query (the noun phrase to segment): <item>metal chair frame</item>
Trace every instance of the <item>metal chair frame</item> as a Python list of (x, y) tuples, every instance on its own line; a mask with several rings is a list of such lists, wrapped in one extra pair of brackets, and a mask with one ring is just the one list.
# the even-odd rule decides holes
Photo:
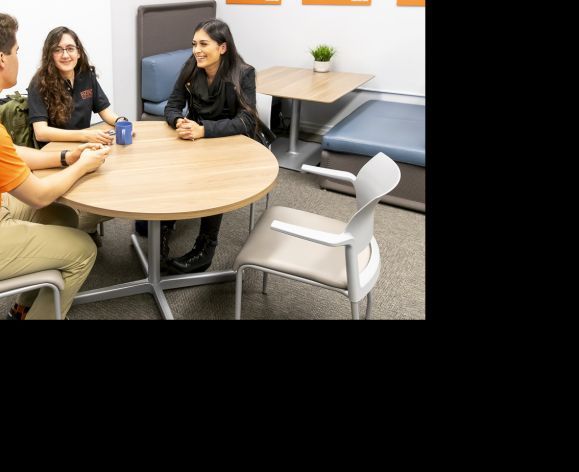
[[(243, 274), (246, 269), (254, 269), (264, 272), (263, 293), (267, 294), (268, 275), (271, 274), (338, 292), (348, 297), (351, 303), (352, 316), (354, 320), (360, 320), (360, 302), (367, 297), (366, 319), (370, 319), (373, 301), (371, 292), (380, 274), (380, 254), (377, 242), (373, 236), (374, 218), (375, 207), (383, 196), (392, 191), (400, 183), (401, 174), (398, 165), (384, 153), (379, 153), (364, 166), (357, 177), (351, 173), (304, 165), (302, 171), (352, 183), (355, 187), (358, 211), (351, 219), (343, 233), (333, 234), (304, 227), (277, 221), (272, 222), (270, 229), (292, 236), (330, 247), (345, 247), (345, 251), (348, 289), (344, 290), (290, 274), (277, 271), (267, 267), (249, 264), (239, 266), (237, 272), (235, 318), (240, 321), (243, 286)], [(359, 270), (358, 255), (370, 246), (371, 250), (370, 260), (364, 270)]]

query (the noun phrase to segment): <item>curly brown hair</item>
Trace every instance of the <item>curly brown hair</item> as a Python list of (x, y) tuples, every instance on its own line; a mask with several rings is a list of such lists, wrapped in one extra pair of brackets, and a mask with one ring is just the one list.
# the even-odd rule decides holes
[(72, 97), (67, 89), (66, 83), (57, 68), (53, 57), (54, 49), (58, 47), (64, 34), (69, 34), (73, 39), (78, 50), (79, 57), (77, 65), (75, 68), (75, 74), (89, 71), (92, 68), (90, 64), (89, 59), (81, 42), (76, 33), (67, 27), (62, 26), (54, 29), (49, 33), (45, 41), (43, 48), (41, 64), (33, 78), (32, 82), (38, 89), (40, 95), (45, 103), (49, 116), (49, 120), (57, 126), (65, 126), (71, 118), (74, 105)]

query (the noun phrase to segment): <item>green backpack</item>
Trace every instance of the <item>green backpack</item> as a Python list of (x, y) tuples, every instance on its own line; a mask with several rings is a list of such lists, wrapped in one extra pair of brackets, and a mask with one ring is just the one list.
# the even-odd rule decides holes
[(28, 101), (26, 96), (22, 96), (18, 91), (13, 94), (8, 95), (6, 99), (0, 99), (0, 122), (7, 130), (11, 136), (13, 141), (17, 145), (38, 149), (40, 148), (35, 138), (33, 129), (28, 122)]

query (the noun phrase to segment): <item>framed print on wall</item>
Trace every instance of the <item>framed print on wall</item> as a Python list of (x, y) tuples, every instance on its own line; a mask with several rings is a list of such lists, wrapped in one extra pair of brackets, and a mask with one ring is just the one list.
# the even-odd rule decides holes
[(371, 5), (372, 0), (302, 0), (302, 5), (339, 5), (360, 6), (367, 6)]
[(262, 5), (281, 5), (281, 0), (227, 0), (226, 3), (229, 4), (241, 4)]

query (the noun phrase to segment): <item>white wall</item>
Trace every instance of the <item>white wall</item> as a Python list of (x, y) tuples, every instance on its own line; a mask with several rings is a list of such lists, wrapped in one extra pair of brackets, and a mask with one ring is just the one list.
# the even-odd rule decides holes
[[(397, 7), (395, 0), (374, 0), (371, 6), (359, 7), (302, 5), (301, 0), (284, 0), (281, 6), (239, 5), (228, 5), (225, 0), (217, 0), (217, 17), (229, 23), (241, 56), (258, 70), (277, 65), (309, 68), (313, 66), (309, 49), (320, 43), (328, 43), (337, 48), (338, 53), (333, 60), (333, 69), (337, 71), (367, 73), (377, 76), (361, 88), (378, 89), (383, 93), (356, 91), (329, 105), (304, 102), (302, 109), (302, 129), (323, 134), (360, 105), (370, 99), (385, 100), (421, 104), (425, 104), (425, 7)], [(284, 112), (289, 113), (289, 105), (284, 103)]]
[[(302, 114), (302, 128), (323, 134), (342, 118), (369, 99), (375, 99), (425, 104), (425, 8), (397, 7), (395, 0), (376, 0), (368, 7), (302, 6), (300, 0), (284, 0), (281, 6), (227, 5), (225, 0), (217, 0), (217, 17), (225, 21), (230, 25), (240, 51), (245, 60), (260, 70), (276, 65), (312, 67), (312, 60), (308, 48), (323, 41), (337, 46), (339, 52), (334, 61), (335, 70), (371, 73), (378, 77), (364, 86), (368, 88), (384, 89), (385, 93), (357, 91), (330, 105), (304, 102)], [(137, 9), (141, 5), (168, 3), (184, 3), (197, 0), (117, 0), (112, 5), (112, 30), (113, 44), (123, 44), (122, 49), (115, 47), (113, 58), (116, 111), (135, 120), (137, 99), (136, 26)], [(398, 95), (399, 93), (413, 93), (419, 96)]]
[[(342, 118), (369, 99), (376, 99), (425, 104), (425, 8), (397, 7), (395, 0), (375, 0), (371, 7), (303, 6), (300, 0), (284, 0), (281, 6), (227, 5), (225, 0), (217, 0), (217, 17), (225, 21), (230, 25), (240, 51), (245, 60), (260, 70), (276, 65), (299, 67), (312, 67), (312, 59), (308, 52), (310, 47), (322, 42), (333, 44), (339, 51), (333, 62), (334, 69), (340, 71), (352, 71), (375, 74), (376, 78), (363, 87), (381, 90), (385, 93), (356, 91), (333, 104), (327, 105), (304, 102), (302, 114), (303, 129), (324, 133)], [(63, 25), (69, 26), (78, 33), (100, 75), (99, 80), (117, 113), (136, 120), (137, 88), (136, 40), (137, 9), (141, 5), (168, 3), (183, 3), (202, 0), (66, 0), (43, 2), (36, 0), (1, 0), (0, 11), (15, 15), (20, 23), (19, 38), (21, 67), (16, 90), (25, 90), (39, 62), (43, 42), (50, 29)]]
[[(2, 0), (0, 4), (0, 12), (10, 14), (18, 19), (19, 25), (17, 37), (20, 48), (19, 53), (19, 60), (20, 66), (18, 80), (16, 87), (2, 91), (2, 97), (15, 90), (25, 93), (31, 79), (40, 63), (43, 44), (49, 32), (54, 28), (60, 26), (67, 26), (77, 33), (88, 53), (91, 62), (96, 68), (100, 84), (111, 102), (113, 109), (115, 108), (115, 97), (113, 85), (112, 35), (110, 18), (111, 14), (111, 0), (99, 0), (96, 8), (94, 0), (52, 0), (48, 2), (41, 2), (37, 0)], [(101, 120), (96, 114), (92, 121)]]
[[(136, 120), (137, 96), (138, 85), (137, 80), (137, 11), (139, 6), (144, 5), (196, 2), (201, 0), (118, 0), (113, 2), (112, 15), (112, 31), (113, 45), (122, 44), (122, 48), (115, 48), (113, 63), (115, 73), (114, 82), (115, 94), (117, 101), (117, 113), (127, 116), (131, 120)], [(192, 34), (195, 25), (191, 25)], [(172, 34), (169, 30), (166, 34)]]
[(258, 69), (279, 65), (295, 67), (310, 67), (314, 64), (308, 49), (318, 44), (326, 43), (336, 47), (339, 52), (332, 61), (334, 70), (372, 74), (377, 77), (365, 86), (395, 93), (425, 94), (425, 7), (398, 7), (395, 0), (375, 0), (371, 6), (302, 5), (301, 0), (284, 0), (280, 6), (244, 5), (228, 5), (225, 0), (217, 0), (218, 5), (217, 16), (229, 24), (244, 58)]

